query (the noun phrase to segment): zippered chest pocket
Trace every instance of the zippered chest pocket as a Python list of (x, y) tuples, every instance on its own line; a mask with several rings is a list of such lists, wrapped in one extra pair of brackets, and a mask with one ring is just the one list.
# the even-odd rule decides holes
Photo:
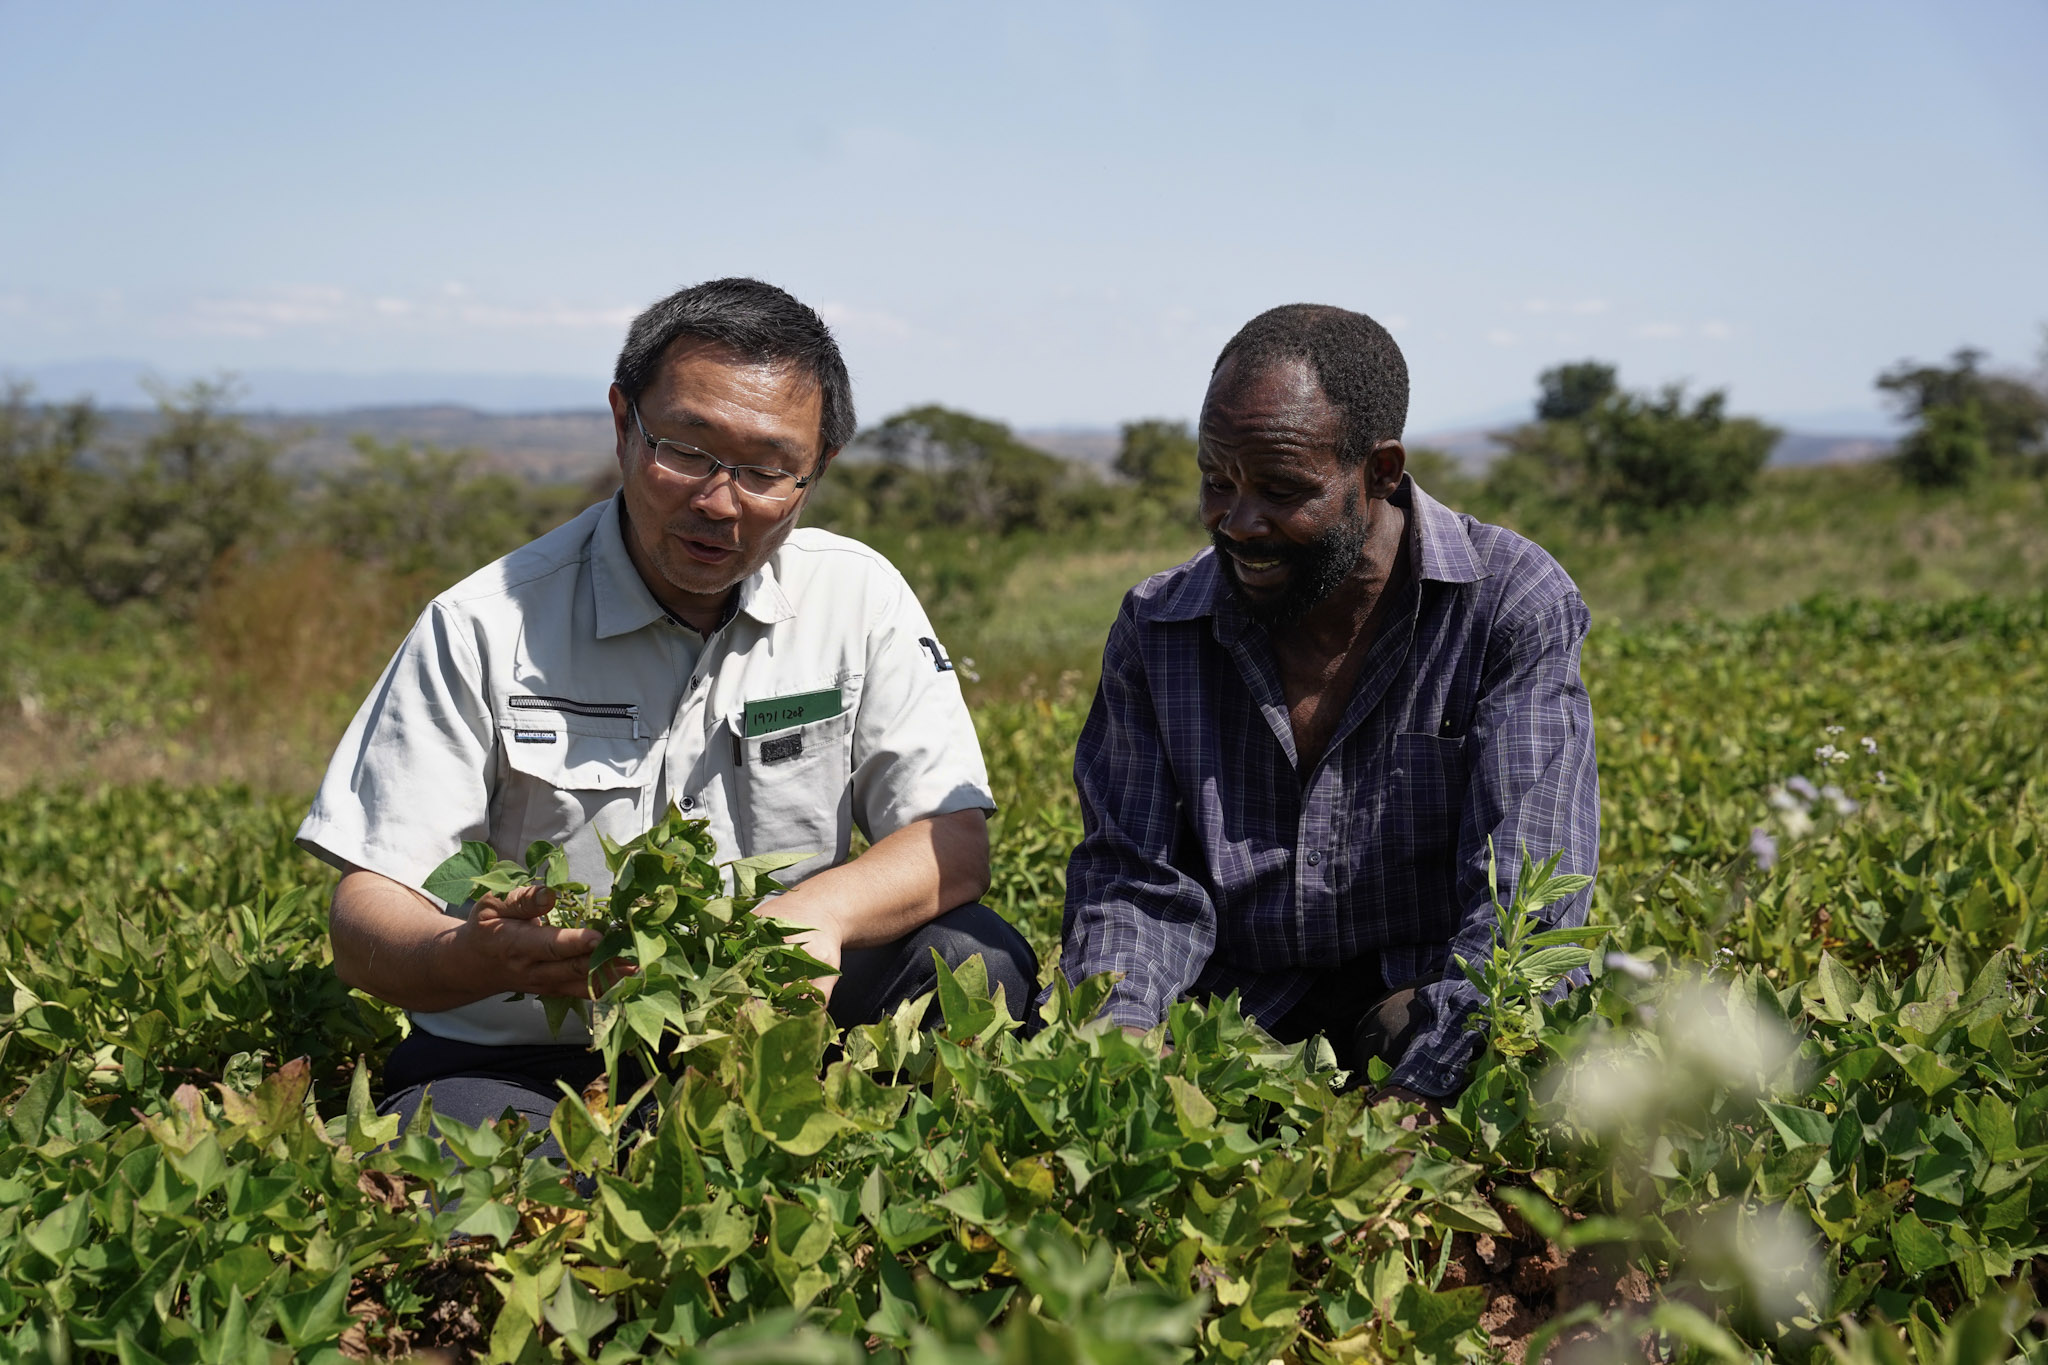
[(492, 802), (492, 844), (501, 849), (521, 850), (536, 839), (564, 845), (575, 879), (602, 886), (605, 866), (597, 832), (622, 843), (645, 829), (660, 756), (633, 703), (590, 703), (550, 697), (513, 696), (500, 714), (499, 750), (503, 763)]
[(551, 731), (559, 736), (572, 718), (582, 723), (573, 727), (578, 733), (608, 735), (638, 740), (647, 737), (641, 726), (639, 706), (635, 703), (615, 702), (591, 702), (553, 696), (531, 695), (512, 695), (506, 699), (516, 733), (524, 731), (536, 737), (523, 742), (545, 743), (540, 734)]

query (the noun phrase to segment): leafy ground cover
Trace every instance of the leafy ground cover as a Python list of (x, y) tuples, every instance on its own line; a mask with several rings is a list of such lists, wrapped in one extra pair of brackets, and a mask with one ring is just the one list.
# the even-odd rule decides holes
[[(1991, 1360), (2048, 1353), (2037, 1305), (2048, 1288), (2048, 1048), (2040, 1021), (2048, 903), (2048, 598), (1897, 606), (1815, 601), (1746, 623), (1596, 629), (1586, 648), (1604, 787), (1594, 984), (1536, 1012), (1439, 1120), (1338, 1092), (1321, 1048), (1274, 1048), (1226, 1006), (1184, 1006), (1148, 1041), (1089, 1020), (1094, 989), (1058, 993), (1046, 1028), (1024, 1039), (970, 970), (943, 985), (943, 1028), (920, 1033), (915, 1010), (835, 1041), (769, 926), (726, 888), (694, 829), (676, 821), (621, 853), (620, 946), (665, 967), (616, 1003), (606, 1037), (677, 1070), (645, 1096), (597, 1089), (566, 1104), (554, 1128), (567, 1161), (534, 1160), (535, 1135), (447, 1124), (401, 1137), (374, 1115), (371, 1077), (400, 1022), (332, 978), (319, 914), (332, 880), (289, 844), (300, 803), (229, 788), (30, 789), (0, 802), (0, 936), (12, 994), (0, 1014), (0, 1357), (178, 1362), (399, 1356), (432, 1350), (505, 1359), (968, 1360), (1528, 1359), (1567, 1349), (1684, 1359)], [(1064, 770), (1084, 700), (1070, 691), (981, 707), (978, 718), (1001, 800), (996, 895), (1043, 951), (1056, 948), (1063, 859), (1077, 830)], [(1535, 950), (1489, 969), (1505, 1011), (1543, 969)]]

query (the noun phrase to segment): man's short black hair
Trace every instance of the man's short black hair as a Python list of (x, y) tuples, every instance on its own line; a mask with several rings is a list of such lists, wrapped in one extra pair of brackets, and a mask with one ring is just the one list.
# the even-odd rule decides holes
[(1272, 308), (1249, 321), (1222, 349), (1211, 376), (1232, 358), (1238, 359), (1238, 383), (1276, 363), (1294, 359), (1308, 360), (1327, 399), (1344, 414), (1345, 434), (1338, 456), (1348, 466), (1362, 462), (1379, 441), (1402, 438), (1409, 399), (1408, 371), (1400, 349), (1385, 328), (1366, 315), (1327, 305), (1295, 304)]
[(655, 380), (665, 351), (681, 336), (718, 344), (752, 364), (781, 362), (795, 366), (817, 385), (823, 398), (820, 425), (821, 451), (840, 450), (854, 436), (856, 425), (850, 378), (835, 339), (819, 314), (782, 289), (752, 278), (728, 277), (687, 287), (652, 305), (633, 320), (615, 367), (614, 379), (629, 401), (636, 401)]

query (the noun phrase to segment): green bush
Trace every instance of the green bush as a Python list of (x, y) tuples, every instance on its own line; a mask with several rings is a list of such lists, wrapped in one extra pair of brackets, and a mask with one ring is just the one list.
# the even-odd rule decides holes
[(1724, 391), (1711, 391), (1688, 404), (1683, 386), (1670, 385), (1654, 396), (1614, 391), (1611, 368), (1589, 364), (1546, 373), (1539, 413), (1555, 413), (1506, 434), (1506, 452), (1489, 473), (1487, 491), (1494, 499), (1511, 505), (1533, 501), (1571, 507), (1590, 518), (1615, 520), (1628, 527), (1736, 504), (1747, 498), (1777, 439), (1777, 430), (1752, 418), (1727, 416)]
[(143, 597), (188, 606), (222, 555), (235, 546), (275, 535), (288, 490), (273, 470), (277, 447), (251, 433), (224, 409), (230, 393), (224, 385), (201, 383), (159, 396), (158, 424), (137, 449), (99, 443), (100, 423), (88, 403), (53, 410), (33, 407), (25, 388), (13, 387), (0, 411), (0, 525), (10, 551), (25, 558), (45, 580), (74, 586), (103, 606)]
[(1901, 444), (1896, 460), (1901, 474), (1910, 483), (1927, 489), (1968, 484), (1992, 468), (2017, 469), (2037, 462), (2048, 469), (2048, 391), (2023, 379), (1984, 371), (1982, 351), (1963, 347), (1946, 367), (1903, 362), (1878, 377), (1876, 387), (1892, 396), (1914, 429)]

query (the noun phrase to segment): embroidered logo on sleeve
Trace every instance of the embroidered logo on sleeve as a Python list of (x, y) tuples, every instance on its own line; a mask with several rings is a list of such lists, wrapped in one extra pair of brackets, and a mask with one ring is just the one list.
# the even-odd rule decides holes
[(557, 732), (551, 730), (519, 729), (514, 731), (514, 738), (516, 742), (532, 744), (552, 744), (557, 742), (558, 737)]
[(764, 764), (789, 760), (799, 757), (803, 750), (803, 734), (799, 731), (776, 736), (763, 742), (760, 749), (761, 760)]

